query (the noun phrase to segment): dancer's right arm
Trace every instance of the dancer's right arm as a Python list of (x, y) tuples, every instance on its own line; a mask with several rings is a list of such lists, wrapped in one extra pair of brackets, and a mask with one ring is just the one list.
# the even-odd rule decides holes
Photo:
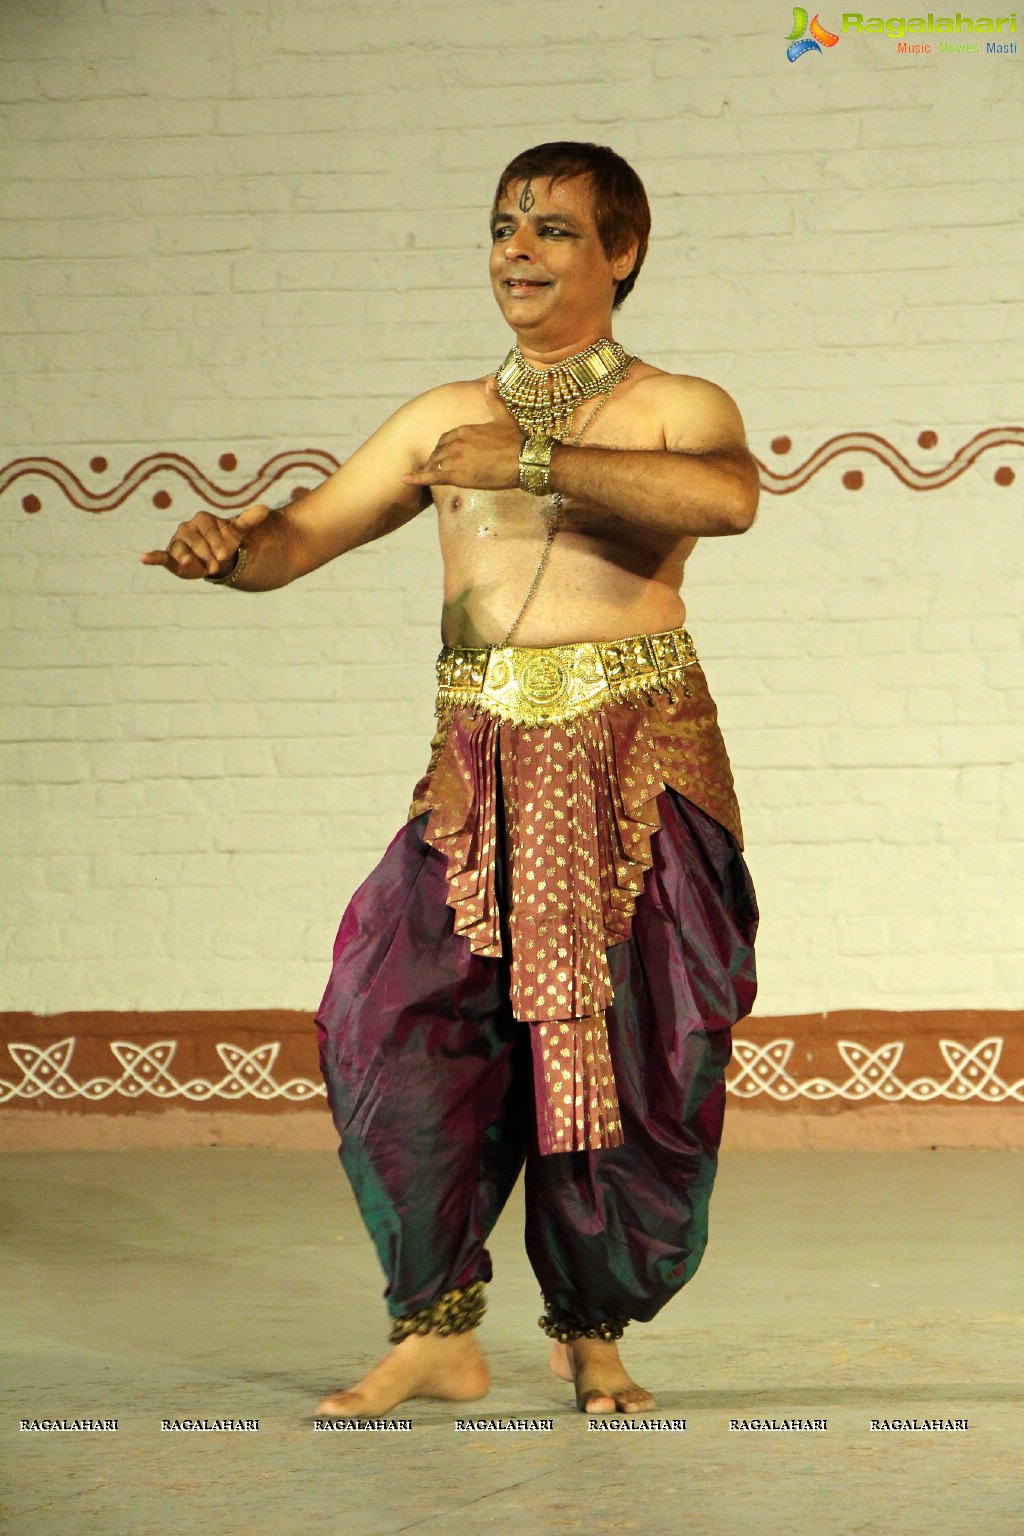
[(277, 512), (258, 502), (233, 518), (222, 518), (204, 511), (178, 526), (165, 549), (148, 551), (140, 556), (143, 564), (163, 567), (171, 574), (187, 581), (232, 570), (239, 545), (245, 542), (248, 560), (235, 586), (253, 592), (281, 587), (347, 551), (389, 533), (414, 518), (430, 501), (422, 487), (406, 485), (401, 477), (420, 466), (448, 419), (447, 386), (412, 400), (392, 416), (327, 480), (296, 502)]

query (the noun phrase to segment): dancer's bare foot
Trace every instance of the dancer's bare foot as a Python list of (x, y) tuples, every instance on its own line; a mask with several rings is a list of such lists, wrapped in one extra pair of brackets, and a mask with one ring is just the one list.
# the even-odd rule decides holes
[(617, 1344), (603, 1340), (581, 1338), (569, 1344), (554, 1343), (549, 1363), (555, 1375), (574, 1384), (577, 1406), (581, 1412), (593, 1414), (646, 1412), (656, 1404), (653, 1396), (629, 1377), (619, 1357)]
[(395, 1346), (354, 1387), (333, 1392), (322, 1400), (315, 1411), (317, 1416), (342, 1418), (378, 1416), (410, 1398), (418, 1397), (458, 1401), (474, 1400), (485, 1396), (490, 1384), (489, 1371), (472, 1329), (443, 1337), (434, 1332), (424, 1335), (412, 1334)]

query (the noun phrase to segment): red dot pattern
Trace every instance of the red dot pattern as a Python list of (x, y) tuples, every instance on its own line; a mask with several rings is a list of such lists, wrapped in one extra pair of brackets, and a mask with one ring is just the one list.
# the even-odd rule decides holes
[(849, 470), (844, 473), (842, 477), (842, 482), (845, 488), (852, 490), (858, 490), (863, 486), (864, 480), (864, 475), (862, 471), (858, 470)]
[(165, 490), (158, 490), (153, 497), (153, 505), (160, 510), (164, 510), (170, 507), (172, 503), (172, 499), (169, 493)]
[(232, 471), (236, 469), (237, 465), (237, 458), (233, 453), (225, 452), (220, 455), (218, 462), (220, 468), (225, 471)]
[(770, 445), (773, 452), (779, 455), (783, 455), (789, 452), (792, 446), (791, 440), (788, 436), (782, 435), (773, 438)]
[(919, 446), (923, 449), (930, 449), (935, 447), (938, 442), (938, 435), (932, 430), (928, 429), (921, 432), (918, 436), (917, 441)]
[(22, 498), (22, 508), (27, 513), (35, 513), (41, 511), (41, 502), (39, 498), (33, 494), (28, 494)]
[(98, 455), (91, 458), (89, 462), (90, 469), (95, 473), (102, 473), (106, 471), (108, 467), (108, 460), (102, 456)]
[(1013, 469), (1008, 466), (1001, 466), (996, 469), (994, 476), (995, 483), (1001, 486), (1009, 486), (1014, 482), (1015, 476)]

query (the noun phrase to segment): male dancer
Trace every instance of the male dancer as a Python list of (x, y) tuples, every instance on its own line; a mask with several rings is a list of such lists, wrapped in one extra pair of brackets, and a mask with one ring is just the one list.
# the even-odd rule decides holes
[(387, 1277), (392, 1349), (355, 1387), (329, 1394), (317, 1412), (342, 1416), (377, 1414), (415, 1396), (468, 1400), (485, 1394), (490, 1377), (474, 1336), (491, 1270), (485, 1241), (526, 1161), (527, 1251), (542, 1288), (554, 1373), (573, 1382), (581, 1412), (645, 1411), (654, 1399), (625, 1373), (616, 1344), (630, 1319), (649, 1320), (694, 1273), (705, 1246), (733, 1025), (753, 1003), (756, 906), (744, 863), (731, 773), (678, 591), (698, 537), (742, 533), (754, 519), (759, 485), (734, 402), (703, 378), (670, 375), (629, 355), (610, 338), (612, 313), (633, 287), (645, 254), (651, 218), (640, 178), (609, 148), (558, 142), (523, 152), (502, 172), (492, 212), (491, 286), (517, 343), (493, 376), (437, 387), (400, 408), (325, 484), (282, 511), (256, 504), (231, 521), (200, 513), (142, 561), (253, 592), (276, 588), (405, 523), (435, 502), (445, 571), (437, 735), (406, 824), (344, 914), (317, 1023), (321, 1060), (345, 1166)]

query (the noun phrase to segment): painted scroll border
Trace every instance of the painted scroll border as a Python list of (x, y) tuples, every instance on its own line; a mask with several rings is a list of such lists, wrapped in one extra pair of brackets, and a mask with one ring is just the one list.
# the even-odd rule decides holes
[[(48, 481), (72, 506), (91, 513), (109, 512), (122, 505), (156, 476), (176, 478), (206, 505), (221, 511), (238, 511), (263, 497), (282, 481), (307, 471), (325, 478), (337, 469), (340, 461), (327, 450), (311, 448), (284, 451), (271, 456), (246, 482), (233, 486), (215, 479), (185, 454), (162, 449), (137, 460), (117, 482), (92, 490), (72, 466), (49, 456), (29, 456), (13, 459), (0, 469), (0, 496), (25, 479)], [(1002, 449), (1024, 448), (1024, 426), (996, 426), (982, 430), (962, 444), (949, 458), (932, 469), (913, 464), (893, 442), (873, 431), (850, 431), (828, 438), (792, 470), (780, 471), (755, 455), (763, 490), (771, 495), (789, 495), (800, 491), (837, 459), (851, 455), (872, 458), (911, 491), (930, 491), (949, 486), (982, 458)], [(858, 467), (845, 469), (840, 480), (846, 491), (859, 491), (865, 484), (865, 469)], [(1016, 473), (1009, 463), (999, 462), (992, 473), (992, 483), (1004, 489), (1015, 483)], [(781, 434), (771, 440), (771, 451), (777, 460), (791, 453), (793, 440)], [(106, 474), (110, 464), (105, 456), (95, 453), (89, 460), (90, 473), (98, 478)], [(41, 497), (34, 491), (26, 491), (20, 503), (26, 513), (42, 511)], [(938, 445), (938, 435), (925, 429), (917, 435), (917, 446), (927, 453)], [(218, 457), (218, 469), (227, 474), (237, 469), (237, 455), (225, 452)], [(152, 495), (153, 504), (164, 510), (172, 504), (172, 495), (162, 486)], [(290, 494), (294, 500), (310, 487), (292, 487)]]

